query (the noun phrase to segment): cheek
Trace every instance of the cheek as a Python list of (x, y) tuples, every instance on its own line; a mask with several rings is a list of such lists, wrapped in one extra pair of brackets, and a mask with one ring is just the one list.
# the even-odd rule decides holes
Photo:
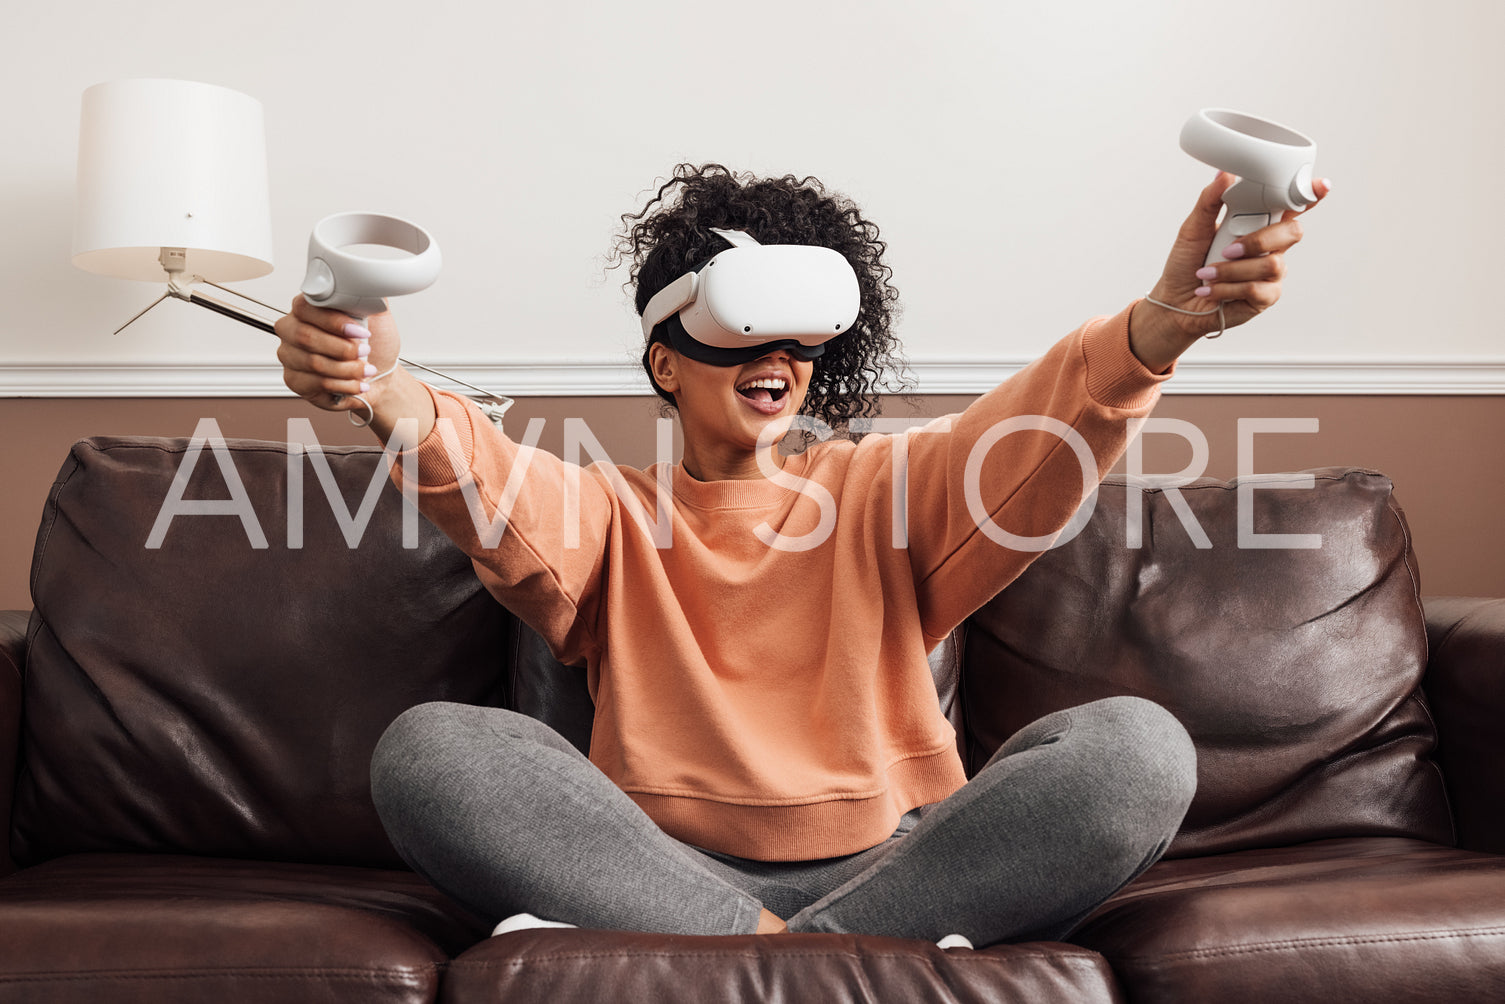
[(681, 399), (692, 408), (706, 409), (724, 407), (727, 394), (735, 392), (718, 382), (690, 377), (681, 383)]

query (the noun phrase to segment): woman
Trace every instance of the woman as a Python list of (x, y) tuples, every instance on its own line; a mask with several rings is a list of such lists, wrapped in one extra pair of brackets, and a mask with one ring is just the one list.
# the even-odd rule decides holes
[[(1039, 548), (1002, 546), (996, 539), (1050, 541), (1083, 502), (1083, 468), (1058, 434), (1005, 424), (1023, 415), (1071, 429), (1090, 449), (1100, 478), (1124, 449), (1129, 421), (1148, 413), (1179, 355), (1202, 335), (1246, 321), (1278, 300), (1286, 253), (1301, 237), (1294, 217), (1243, 238), (1217, 266), (1202, 266), (1231, 175), (1221, 174), (1201, 194), (1150, 297), (1087, 324), (968, 409), (910, 434), (824, 442), (787, 456), (776, 443), (801, 413), (835, 422), (870, 413), (896, 347), (888, 327), (894, 299), (875, 226), (813, 179), (759, 179), (683, 164), (640, 213), (629, 217), (620, 250), (631, 258), (639, 313), (656, 292), (729, 246), (711, 229), (740, 230), (763, 244), (817, 244), (840, 251), (859, 277), (860, 320), (818, 356), (781, 344), (739, 361), (704, 353), (673, 315), (653, 328), (642, 359), (655, 388), (677, 411), (685, 444), (679, 465), (638, 471), (595, 465), (584, 472), (507, 440), (463, 400), (431, 390), (394, 364), (399, 338), (389, 314), (370, 317), (368, 329), (299, 301), (278, 327), (287, 386), (321, 408), (370, 408), (372, 430), (386, 443), (400, 420), (416, 420), (420, 505), (474, 559), (482, 582), (569, 663), (584, 662), (596, 710), (589, 760), (543, 724), (506, 710), (431, 703), (407, 711), (386, 732), (373, 759), (373, 797), (394, 844), (419, 873), (486, 916), (535, 915), (560, 924), (677, 933), (840, 931), (935, 939), (954, 931), (975, 943), (1059, 937), (1159, 857), (1176, 831), (1195, 787), (1195, 755), (1183, 728), (1159, 706), (1120, 697), (1049, 715), (1010, 738), (971, 781), (965, 778), (951, 728), (939, 711), (925, 653), (1022, 571)], [(661, 480), (673, 488), (653, 527)]]

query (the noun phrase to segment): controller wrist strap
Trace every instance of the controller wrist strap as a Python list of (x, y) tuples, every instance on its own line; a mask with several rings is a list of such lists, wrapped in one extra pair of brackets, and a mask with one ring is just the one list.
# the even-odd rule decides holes
[(1226, 331), (1226, 318), (1224, 312), (1224, 304), (1221, 300), (1214, 309), (1203, 311), (1194, 311), (1176, 307), (1158, 300), (1147, 294), (1142, 298), (1147, 302), (1173, 312), (1189, 316), (1206, 316), (1215, 313), (1219, 316), (1219, 330), (1215, 333), (1209, 333), (1203, 337), (1207, 339), (1215, 339), (1221, 337)]

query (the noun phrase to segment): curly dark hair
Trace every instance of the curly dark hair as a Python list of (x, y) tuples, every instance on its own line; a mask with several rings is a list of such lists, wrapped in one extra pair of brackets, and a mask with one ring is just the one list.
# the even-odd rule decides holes
[[(626, 232), (619, 234), (609, 262), (613, 267), (628, 259), (631, 265), (626, 287), (635, 286), (635, 307), (640, 316), (653, 295), (686, 272), (696, 268), (728, 246), (724, 239), (710, 232), (710, 228), (742, 230), (764, 244), (824, 245), (841, 253), (853, 267), (859, 282), (860, 306), (856, 323), (844, 334), (827, 342), (825, 352), (816, 360), (802, 412), (839, 426), (851, 418), (876, 416), (882, 392), (908, 390), (907, 370), (891, 328), (898, 311), (898, 291), (890, 282), (892, 271), (882, 260), (886, 247), (875, 224), (867, 220), (850, 198), (828, 191), (815, 177), (760, 178), (713, 163), (699, 166), (682, 162), (639, 212), (620, 217)], [(668, 341), (662, 323), (647, 342)], [(652, 380), (656, 392), (672, 406), (675, 399)], [(644, 345), (643, 366), (648, 371), (648, 345)]]

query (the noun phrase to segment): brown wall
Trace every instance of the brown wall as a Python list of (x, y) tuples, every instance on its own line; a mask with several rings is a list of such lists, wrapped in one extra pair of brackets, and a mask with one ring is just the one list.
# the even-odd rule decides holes
[[(1493, 520), (1505, 490), (1505, 397), (1216, 396), (1170, 395), (1163, 399), (1155, 415), (1189, 421), (1201, 428), (1211, 448), (1207, 474), (1231, 478), (1237, 471), (1237, 422), (1241, 418), (1318, 418), (1317, 434), (1268, 434), (1256, 438), (1252, 468), (1263, 473), (1323, 466), (1362, 466), (1381, 470), (1393, 478), (1413, 531), (1425, 593), (1505, 596), (1505, 531)], [(224, 436), (284, 440), (288, 417), (311, 417), (320, 441), (327, 445), (369, 442), (369, 433), (351, 427), (343, 416), (318, 413), (291, 399), (52, 400), (0, 399), (0, 428), (4, 428), (4, 486), (0, 496), (0, 609), (29, 609), (28, 569), (41, 509), (61, 462), (74, 440), (96, 434), (191, 436), (200, 417), (215, 417)], [(520, 429), (534, 415), (546, 418), (543, 447), (559, 452), (563, 418), (582, 417), (614, 461), (641, 467), (652, 462), (657, 399), (641, 398), (521, 398), (509, 416), (509, 429)], [(1145, 472), (1174, 474), (1188, 464), (1191, 449), (1174, 435), (1146, 437)], [(969, 398), (935, 396), (889, 403), (886, 414), (931, 416), (958, 410)]]

